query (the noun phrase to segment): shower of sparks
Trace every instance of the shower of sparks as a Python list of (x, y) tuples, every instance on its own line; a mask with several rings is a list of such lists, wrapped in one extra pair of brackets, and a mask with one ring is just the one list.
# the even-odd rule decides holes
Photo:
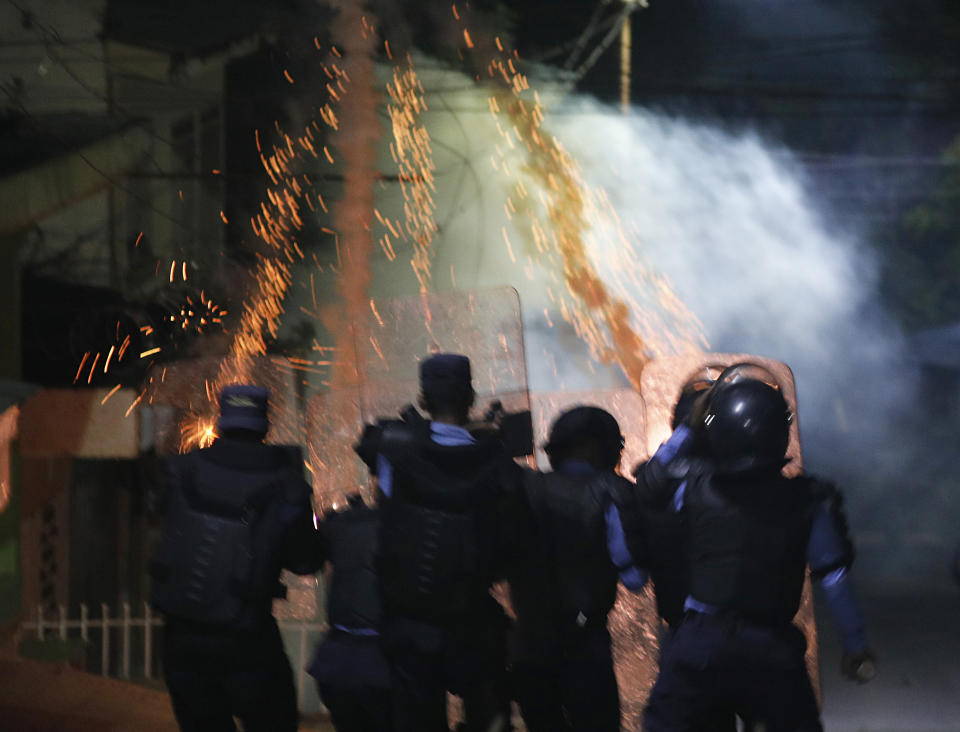
[[(587, 185), (575, 160), (544, 126), (544, 108), (536, 91), (531, 91), (527, 77), (518, 70), (516, 52), (509, 52), (497, 38), (497, 49), (485, 70), (494, 83), (488, 105), (506, 145), (497, 145), (492, 167), (517, 179), (505, 203), (508, 217), (515, 220), (516, 213), (524, 213), (529, 223), (530, 252), (527, 258), (561, 279), (563, 287), (551, 289), (550, 298), (599, 360), (617, 362), (638, 389), (643, 368), (650, 358), (672, 352), (695, 350), (705, 345), (696, 319), (678, 299), (667, 282), (642, 265), (635, 242), (629, 237), (606, 194)], [(519, 174), (513, 173), (507, 157), (510, 150), (526, 150), (526, 162), (522, 174), (538, 183), (539, 191), (532, 195)], [(609, 271), (619, 274), (608, 283), (598, 272), (591, 258), (604, 258)], [(503, 230), (508, 255), (516, 262), (519, 252)]]
[[(412, 62), (409, 58), (405, 66), (395, 68), (392, 82), (386, 86), (392, 100), (388, 107), (394, 138), (390, 145), (391, 153), (399, 169), (399, 178), (403, 194), (407, 233), (414, 242), (414, 253), (411, 262), (422, 292), (429, 291), (432, 248), (431, 243), (436, 231), (434, 193), (434, 166), (429, 133), (423, 124), (418, 123), (419, 116), (426, 110), (423, 87), (412, 66)], [(389, 234), (384, 234), (384, 239), (389, 247)]]
[(192, 415), (180, 421), (180, 426), (182, 451), (184, 445), (189, 445), (189, 449), (209, 447), (217, 437), (215, 418)]
[[(331, 31), (344, 52), (334, 47), (322, 67), (328, 79), (326, 90), (330, 100), (320, 108), (320, 119), (331, 129), (340, 160), (317, 139), (320, 125), (312, 120), (295, 139), (274, 124), (279, 141), (266, 150), (259, 130), (255, 137), (261, 163), (269, 179), (265, 197), (251, 223), (254, 233), (266, 246), (251, 274), (253, 285), (244, 301), (239, 322), (234, 329), (230, 350), (213, 384), (208, 385), (209, 399), (198, 409), (190, 410), (181, 424), (181, 451), (187, 451), (211, 437), (216, 409), (215, 396), (224, 385), (252, 381), (254, 358), (266, 354), (268, 339), (277, 337), (284, 310), (283, 302), (293, 282), (292, 264), (305, 258), (299, 239), (306, 217), (328, 208), (307, 174), (298, 171), (306, 155), (327, 166), (339, 162), (344, 168), (344, 199), (334, 212), (336, 231), (331, 231), (337, 243), (340, 291), (347, 304), (347, 316), (331, 327), (342, 355), (335, 373), (346, 379), (357, 372), (354, 343), (357, 315), (366, 306), (369, 281), (370, 215), (373, 208), (373, 187), (378, 177), (374, 164), (379, 125), (376, 112), (378, 97), (372, 90), (373, 60), (377, 39), (369, 20), (353, 2), (341, 2)], [(334, 364), (329, 360), (291, 364), (301, 371)], [(282, 439), (299, 443), (301, 435), (282, 435)]]

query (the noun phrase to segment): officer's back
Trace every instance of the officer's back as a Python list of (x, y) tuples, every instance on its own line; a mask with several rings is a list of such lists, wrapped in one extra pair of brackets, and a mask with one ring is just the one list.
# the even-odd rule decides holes
[(474, 397), (469, 360), (460, 354), (437, 354), (420, 362), (421, 406), (430, 414), (429, 422), (408, 411), (405, 421), (387, 423), (375, 438), (375, 449), (359, 448), (376, 472), (382, 497), (378, 568), (384, 604), (384, 644), (393, 677), (397, 730), (423, 732), (447, 729), (445, 694), (448, 690), (464, 698), (468, 725), (487, 730), (491, 724), (505, 724), (509, 711), (505, 695), (500, 692), (505, 660), (505, 615), (488, 590), (500, 573), (510, 542), (506, 537), (511, 496), (519, 499), (519, 470), (494, 434), (472, 434), (466, 428)]
[(262, 444), (269, 426), (267, 389), (241, 385), (224, 388), (220, 397), (219, 437), (211, 447), (170, 458), (165, 464), (165, 514), (162, 538), (150, 566), (153, 577), (152, 602), (165, 616), (163, 647), (165, 676), (179, 724), (183, 730), (233, 729), (233, 716), (241, 717), (247, 730), (294, 730), (298, 719), (291, 669), (272, 612), (273, 599), (284, 594), (278, 578), (283, 567), (302, 574), (317, 571), (322, 557), (313, 525), (309, 486), (305, 483), (299, 447)]
[[(792, 415), (778, 387), (765, 379), (738, 375), (736, 365), (720, 376), (709, 392), (702, 411), (695, 410), (690, 420), (703, 431), (710, 469), (689, 474), (677, 488), (671, 504), (685, 515), (684, 547), (688, 565), (686, 615), (662, 653), (659, 677), (650, 695), (643, 723), (648, 730), (701, 730), (734, 710), (772, 730), (822, 730), (815, 696), (805, 667), (805, 637), (791, 622), (798, 609), (808, 563), (813, 577), (819, 578), (844, 645), (843, 672), (860, 681), (869, 680), (874, 659), (867, 647), (863, 624), (847, 574), (853, 557), (838, 493), (831, 485), (806, 475), (788, 478), (782, 474)], [(641, 480), (673, 486), (658, 463), (674, 461), (689, 446), (693, 436), (688, 425), (680, 425), (665, 445), (671, 455), (655, 457), (641, 471)]]
[(626, 544), (617, 503), (631, 485), (616, 474), (624, 442), (615, 418), (604, 410), (593, 406), (580, 406), (563, 413), (553, 424), (546, 450), (554, 472), (527, 474), (524, 487), (532, 518), (530, 548), (510, 576), (511, 597), (518, 616), (512, 646), (513, 683), (527, 727), (533, 732), (584, 732), (617, 731), (620, 726), (619, 698), (606, 619), (616, 600), (618, 577), (632, 590), (640, 590), (646, 577), (633, 563)]
[(319, 695), (330, 714), (332, 723), (338, 732), (389, 732), (392, 728), (392, 709), (389, 670), (380, 649), (381, 605), (379, 580), (374, 566), (379, 528), (379, 508), (365, 504), (360, 494), (353, 494), (344, 509), (330, 512), (319, 526), (325, 544), (328, 563), (327, 616), (330, 629), (316, 651), (307, 672), (315, 679)]

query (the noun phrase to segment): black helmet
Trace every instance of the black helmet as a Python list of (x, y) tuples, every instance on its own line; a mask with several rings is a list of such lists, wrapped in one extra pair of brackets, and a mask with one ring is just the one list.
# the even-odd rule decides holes
[(543, 447), (553, 466), (564, 460), (569, 452), (586, 443), (594, 442), (599, 448), (603, 468), (614, 468), (619, 464), (624, 442), (617, 420), (606, 410), (593, 406), (577, 406), (561, 414), (554, 422), (551, 428), (548, 443)]
[(761, 379), (741, 376), (726, 381), (722, 375), (712, 389), (708, 408), (703, 425), (708, 451), (718, 472), (732, 473), (767, 467), (782, 467), (788, 443), (792, 414), (778, 387)]

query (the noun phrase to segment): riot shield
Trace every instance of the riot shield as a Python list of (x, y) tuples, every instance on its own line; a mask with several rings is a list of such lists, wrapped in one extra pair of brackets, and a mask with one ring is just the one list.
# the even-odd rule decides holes
[(476, 399), (474, 416), (479, 417), (492, 400), (498, 400), (509, 413), (529, 409), (521, 315), (518, 293), (510, 287), (480, 291), (439, 293), (371, 300), (369, 316), (357, 340), (357, 383), (335, 387), (309, 398), (306, 417), (308, 455), (314, 477), (315, 497), (322, 512), (339, 506), (349, 494), (367, 490), (367, 470), (352, 449), (363, 424), (382, 418), (395, 418), (404, 405), (416, 403), (419, 387), (418, 365), (422, 358), (436, 352), (456, 352), (470, 357)]
[[(659, 651), (659, 620), (651, 587), (647, 585), (642, 594), (634, 594), (620, 586), (616, 603), (608, 619), (608, 627), (612, 640), (615, 669), (619, 688), (623, 729), (639, 729), (643, 708), (657, 674)], [(644, 401), (632, 388), (612, 390), (540, 393), (531, 395), (538, 462), (544, 470), (547, 463), (541, 448), (547, 439), (551, 424), (561, 412), (578, 405), (598, 406), (610, 412), (617, 419), (625, 441), (621, 470), (626, 476), (635, 464), (649, 456), (646, 437), (647, 423)]]
[[(792, 459), (783, 470), (786, 475), (796, 475), (802, 470), (802, 456), (795, 384), (791, 370), (786, 364), (772, 359), (746, 354), (697, 353), (655, 360), (645, 366), (641, 381), (641, 392), (646, 412), (646, 453), (650, 456), (669, 435), (671, 415), (683, 385), (694, 375), (710, 366), (725, 367), (742, 362), (757, 364), (773, 374), (789, 407), (795, 416), (791, 426), (787, 456)], [(817, 636), (811, 587), (809, 577), (805, 583), (801, 606), (794, 621), (807, 637), (807, 665), (811, 680), (819, 698), (820, 694)]]

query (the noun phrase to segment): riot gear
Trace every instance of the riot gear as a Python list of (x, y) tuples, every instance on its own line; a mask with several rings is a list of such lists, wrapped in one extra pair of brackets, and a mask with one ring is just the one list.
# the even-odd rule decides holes
[(379, 527), (379, 509), (365, 505), (359, 495), (352, 495), (347, 510), (330, 513), (320, 527), (329, 548), (328, 562), (335, 568), (327, 594), (327, 615), (330, 624), (352, 628), (379, 628), (381, 616), (381, 602), (378, 579), (375, 568), (375, 557)]
[(329, 629), (306, 670), (315, 679), (319, 697), (328, 710), (335, 729), (339, 732), (389, 732), (392, 728), (392, 712), (390, 674), (380, 646), (381, 604), (379, 580), (374, 566), (379, 527), (379, 508), (365, 504), (360, 495), (349, 496), (346, 508), (328, 514), (318, 528), (328, 547), (328, 558), (332, 571), (327, 590), (327, 613)]
[(311, 490), (303, 478), (303, 463), (299, 447), (262, 444), (267, 430), (267, 390), (249, 385), (227, 386), (220, 395), (220, 437), (208, 448), (169, 458), (166, 463), (166, 512), (160, 544), (151, 564), (153, 604), (165, 614), (162, 642), (165, 680), (179, 726), (186, 731), (234, 728), (234, 716), (241, 719), (244, 729), (295, 732), (298, 725), (297, 699), (292, 672), (272, 610), (273, 598), (282, 594), (279, 576), (284, 567), (298, 574), (311, 574), (322, 564), (323, 548), (313, 522)]
[[(807, 565), (814, 578), (820, 578), (844, 648), (844, 673), (864, 682), (873, 673), (875, 660), (867, 648), (863, 624), (846, 574), (853, 557), (839, 493), (829, 484), (806, 475), (790, 478), (782, 474), (792, 416), (778, 384), (768, 371), (753, 364), (736, 364), (723, 372), (705, 395), (698, 398), (689, 418), (638, 472), (638, 502), (647, 496), (652, 504), (664, 506), (666, 495), (681, 523), (687, 578), (685, 613), (661, 656), (659, 677), (650, 694), (643, 725), (652, 732), (710, 729), (718, 716), (734, 712), (771, 729), (820, 729), (819, 712), (804, 660), (805, 638), (792, 622), (799, 608)], [(690, 464), (685, 440), (691, 429), (706, 459)]]
[(519, 466), (507, 455), (498, 431), (487, 429), (472, 433), (468, 430), (469, 408), (474, 398), (468, 358), (457, 354), (437, 354), (420, 362), (421, 405), (431, 414), (428, 422), (412, 409), (405, 410), (400, 421), (382, 421), (366, 431), (356, 450), (376, 473), (382, 500), (377, 566), (384, 605), (383, 648), (390, 666), (394, 692), (395, 724), (399, 732), (447, 730), (445, 691), (450, 691), (463, 697), (467, 727), (487, 730), (509, 719), (509, 698), (506, 692), (506, 616), (489, 591), (493, 581), (503, 575), (505, 559), (516, 552), (511, 522), (517, 522), (520, 511)]
[(746, 478), (720, 475), (707, 476), (688, 482), (684, 497), (687, 526), (686, 543), (689, 567), (689, 594), (699, 601), (757, 622), (770, 624), (790, 622), (798, 610), (807, 562), (807, 545), (817, 503), (811, 480), (804, 478), (788, 479), (777, 473), (770, 475), (753, 475)]
[(511, 583), (511, 593), (519, 621), (519, 636), (524, 637), (526, 623), (547, 623), (560, 633), (575, 626), (589, 625), (603, 627), (616, 599), (617, 569), (610, 561), (605, 544), (605, 509), (617, 482), (626, 482), (617, 476), (602, 474), (586, 479), (582, 476), (554, 472), (549, 474), (531, 473), (526, 476), (525, 491), (531, 510), (536, 518), (539, 551), (551, 559), (532, 563), (531, 571), (534, 575)]
[(779, 389), (752, 377), (728, 382), (718, 381), (711, 391), (706, 415), (703, 424), (707, 451), (717, 472), (736, 473), (760, 468), (781, 467), (787, 449), (792, 415)]
[(619, 463), (624, 444), (624, 439), (616, 419), (604, 409), (593, 406), (577, 406), (563, 413), (552, 425), (548, 442), (544, 448), (553, 466), (558, 465), (570, 452), (586, 443), (593, 443), (599, 451), (598, 457), (600, 464), (596, 468), (615, 469)]
[[(532, 732), (559, 732), (586, 729), (614, 732), (620, 728), (619, 698), (606, 619), (616, 600), (619, 577), (632, 591), (639, 591), (645, 580), (629, 550), (629, 521), (636, 513), (628, 509), (632, 485), (613, 471), (620, 461), (623, 439), (616, 419), (602, 408), (580, 405), (560, 415), (553, 424), (546, 449), (554, 472), (528, 474), (524, 488), (532, 518), (530, 550), (509, 576), (511, 596), (518, 616), (513, 644), (513, 665), (516, 694), (528, 729)], [(621, 520), (620, 506), (628, 516), (626, 522)]]
[(299, 448), (249, 444), (244, 446), (244, 466), (236, 465), (237, 451), (220, 440), (210, 448), (170, 459), (168, 466), (170, 492), (161, 543), (150, 567), (154, 579), (152, 602), (159, 610), (179, 618), (238, 629), (255, 627), (269, 616), (272, 599), (284, 594), (278, 581), (286, 526), (284, 520), (285, 506), (309, 505), (309, 489), (297, 475), (301, 466)]
[(501, 569), (504, 548), (496, 544), (499, 529), (493, 509), (505, 458), (497, 441), (491, 439), (464, 446), (444, 446), (432, 441), (427, 434), (405, 423), (393, 423), (386, 426), (380, 441), (380, 452), (393, 466), (392, 498), (384, 503), (379, 556), (379, 562), (384, 600), (393, 612), (440, 620), (452, 614), (467, 612), (478, 604)]

